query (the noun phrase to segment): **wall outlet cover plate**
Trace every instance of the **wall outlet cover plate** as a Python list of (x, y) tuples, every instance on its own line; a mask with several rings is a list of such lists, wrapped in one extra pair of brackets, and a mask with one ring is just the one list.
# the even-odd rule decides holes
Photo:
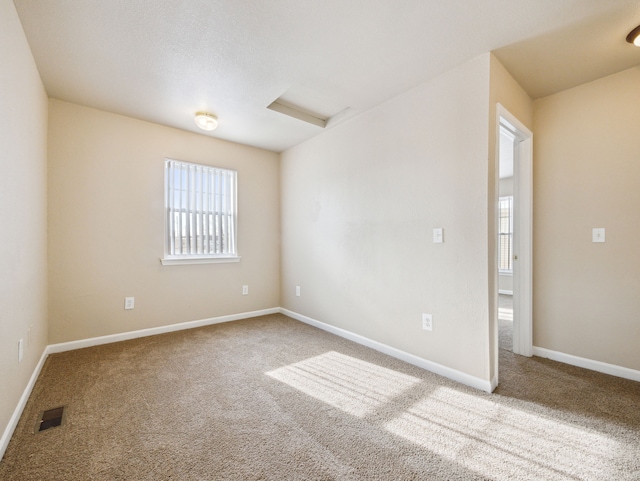
[(433, 231), (433, 243), (442, 243), (444, 242), (443, 235), (443, 228), (434, 228)]
[(423, 313), (422, 316), (422, 326), (423, 330), (432, 331), (433, 323), (432, 319), (432, 315), (430, 314)]
[(593, 228), (592, 233), (592, 242), (595, 243), (604, 243), (605, 241), (605, 228)]

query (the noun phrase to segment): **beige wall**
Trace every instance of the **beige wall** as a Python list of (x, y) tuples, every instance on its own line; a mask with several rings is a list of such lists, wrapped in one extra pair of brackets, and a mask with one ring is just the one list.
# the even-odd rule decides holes
[(497, 124), (495, 121), (496, 115), (495, 104), (500, 103), (525, 126), (531, 130), (533, 130), (534, 103), (522, 87), (516, 81), (493, 54), (490, 54), (491, 64), (491, 96), (492, 102), (490, 114), (494, 121), (492, 124), (494, 131)]
[[(640, 68), (634, 68), (536, 101), (534, 131), (534, 345), (552, 350), (640, 370), (639, 342), (640, 338), (640, 224), (638, 215), (640, 203), (640, 108)], [(606, 227), (606, 244), (591, 243), (591, 230), (595, 227)]]
[[(96, 110), (52, 99), (49, 105), (49, 291), (50, 343), (57, 343), (279, 306), (279, 155), (274, 153)], [(165, 157), (235, 169), (238, 173), (239, 228), (238, 237), (239, 263), (197, 265), (162, 266), (164, 221), (163, 196)], [(124, 296), (135, 296), (135, 309), (124, 311)], [(242, 296), (242, 284), (249, 285), (249, 296)]]
[[(47, 99), (12, 1), (0, 0), (0, 143), (1, 149), (0, 158), (0, 222), (2, 234), (0, 260), (0, 435), (4, 432), (23, 392), (43, 352), (47, 339), (47, 268), (46, 169)], [(24, 339), (24, 360), (18, 364), (18, 339)]]
[[(487, 183), (489, 54), (463, 65), (368, 112), (283, 153), (282, 160), (282, 307), (488, 381), (489, 377), (487, 241)], [(421, 330), (422, 312), (433, 314), (433, 332)], [(432, 228), (444, 227), (444, 244), (432, 244)], [(295, 297), (295, 285), (301, 285), (301, 297)]]

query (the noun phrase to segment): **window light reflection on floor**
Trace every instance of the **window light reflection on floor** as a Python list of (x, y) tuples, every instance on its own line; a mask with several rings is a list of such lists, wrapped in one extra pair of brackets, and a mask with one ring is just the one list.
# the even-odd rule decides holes
[(503, 404), (481, 399), (452, 389), (441, 387), (385, 425), (387, 430), (427, 449), (442, 457), (461, 464), (467, 468), (491, 479), (499, 472), (510, 479), (517, 479), (525, 473), (535, 473), (538, 480), (577, 479), (625, 479), (627, 473), (611, 472), (609, 461), (620, 454), (621, 444), (595, 431), (576, 428), (563, 422), (509, 407)]
[(336, 352), (332, 351), (315, 357), (268, 372), (266, 374), (312, 397), (354, 416), (363, 417), (377, 409), (419, 382), (419, 379)]

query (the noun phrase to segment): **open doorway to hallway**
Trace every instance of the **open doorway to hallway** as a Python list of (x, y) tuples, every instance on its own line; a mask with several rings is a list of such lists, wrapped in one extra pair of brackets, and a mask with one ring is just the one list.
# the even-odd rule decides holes
[[(498, 347), (507, 346), (506, 338), (511, 336), (511, 349), (513, 353), (531, 357), (533, 351), (532, 320), (532, 191), (533, 184), (532, 153), (532, 132), (502, 106), (498, 104), (497, 128), (499, 133), (498, 160), (499, 179), (497, 200), (498, 204), (496, 223), (498, 227), (497, 232), (498, 254), (497, 258), (499, 307), (497, 319)], [(505, 339), (505, 344), (500, 342), (500, 338)]]
[(515, 134), (501, 119), (499, 127), (499, 179), (498, 190), (499, 194), (498, 209), (498, 287), (499, 291), (498, 318), (499, 348), (513, 351), (514, 318), (513, 311), (514, 281), (513, 275), (514, 271), (514, 164), (518, 139)]

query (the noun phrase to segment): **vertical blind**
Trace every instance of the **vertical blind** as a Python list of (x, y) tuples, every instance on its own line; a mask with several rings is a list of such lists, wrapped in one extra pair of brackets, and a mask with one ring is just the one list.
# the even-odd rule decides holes
[(513, 256), (512, 252), (513, 248), (513, 196), (508, 196), (506, 197), (500, 197), (499, 202), (499, 270), (504, 271), (512, 271), (512, 260)]
[(185, 256), (236, 256), (236, 195), (237, 175), (236, 171), (166, 159), (165, 164), (166, 249), (166, 255), (178, 257)]

